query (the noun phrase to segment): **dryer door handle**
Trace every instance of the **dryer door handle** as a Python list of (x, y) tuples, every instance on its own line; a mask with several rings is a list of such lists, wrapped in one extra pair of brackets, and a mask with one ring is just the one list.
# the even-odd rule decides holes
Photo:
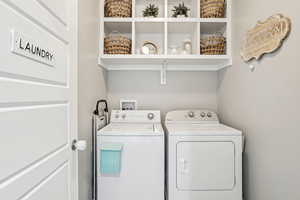
[(188, 172), (188, 168), (187, 164), (188, 164), (187, 160), (186, 160), (183, 158), (180, 159), (181, 171), (182, 174), (187, 174)]

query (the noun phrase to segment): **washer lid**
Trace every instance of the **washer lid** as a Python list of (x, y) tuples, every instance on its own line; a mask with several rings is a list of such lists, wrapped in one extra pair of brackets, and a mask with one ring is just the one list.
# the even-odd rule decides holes
[(136, 135), (143, 136), (153, 136), (164, 135), (164, 133), (161, 124), (157, 123), (153, 124), (145, 123), (112, 123), (110, 124), (99, 131), (98, 130), (97, 136), (102, 135), (119, 136), (123, 136), (121, 135), (128, 136)]
[(185, 124), (175, 124), (171, 123), (173, 124), (166, 124), (166, 127), (170, 136), (198, 136), (241, 136), (242, 132), (240, 131), (224, 125), (222, 124), (189, 124), (191, 123)]

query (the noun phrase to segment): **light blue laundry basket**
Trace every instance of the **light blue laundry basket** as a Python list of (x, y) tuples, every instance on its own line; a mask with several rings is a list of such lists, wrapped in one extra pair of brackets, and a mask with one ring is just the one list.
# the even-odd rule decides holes
[(100, 170), (101, 174), (114, 175), (120, 174), (121, 168), (121, 158), (123, 146), (123, 144), (113, 143), (106, 143), (101, 145), (100, 154)]

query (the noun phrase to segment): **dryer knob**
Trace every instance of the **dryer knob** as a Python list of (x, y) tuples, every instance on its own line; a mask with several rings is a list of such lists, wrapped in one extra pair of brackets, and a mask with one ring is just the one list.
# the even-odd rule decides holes
[(149, 120), (153, 120), (155, 116), (153, 113), (148, 113), (147, 117), (148, 117)]
[(195, 117), (195, 113), (192, 111), (191, 110), (188, 114), (188, 115), (190, 118), (194, 118)]
[(205, 112), (202, 112), (201, 115), (202, 119), (203, 118), (206, 116)]
[(210, 112), (208, 112), (207, 115), (208, 118), (212, 118), (212, 113)]

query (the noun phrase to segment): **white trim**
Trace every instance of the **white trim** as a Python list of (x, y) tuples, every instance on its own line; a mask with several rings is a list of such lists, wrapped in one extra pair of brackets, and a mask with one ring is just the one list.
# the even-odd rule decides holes
[[(103, 22), (143, 22), (147, 22), (151, 23), (156, 22), (178, 22), (178, 23), (182, 22), (193, 23), (197, 22), (201, 23), (202, 22), (221, 23), (225, 23), (229, 22), (229, 18), (149, 18), (145, 17), (127, 18), (107, 17), (103, 17)], [(102, 17), (99, 18), (102, 19)]]
[[(78, 84), (77, 86), (78, 80), (78, 39), (78, 1), (80, 0), (77, 0), (70, 2), (69, 6), (73, 6), (70, 9), (70, 24), (69, 28), (70, 38), (70, 47), (72, 55), (69, 65), (70, 74), (73, 75), (69, 79), (69, 87), (71, 88), (72, 96), (70, 103), (70, 122), (70, 141), (78, 140), (78, 99), (77, 101), (78, 95)], [(72, 163), (71, 164), (73, 169), (74, 166), (74, 171), (72, 170), (72, 175), (71, 180), (72, 186), (72, 195), (71, 200), (78, 200), (79, 196), (78, 191), (79, 193), (78, 176), (78, 151), (73, 151), (72, 155), (73, 155)], [(71, 152), (71, 144), (69, 144), (69, 149)]]

